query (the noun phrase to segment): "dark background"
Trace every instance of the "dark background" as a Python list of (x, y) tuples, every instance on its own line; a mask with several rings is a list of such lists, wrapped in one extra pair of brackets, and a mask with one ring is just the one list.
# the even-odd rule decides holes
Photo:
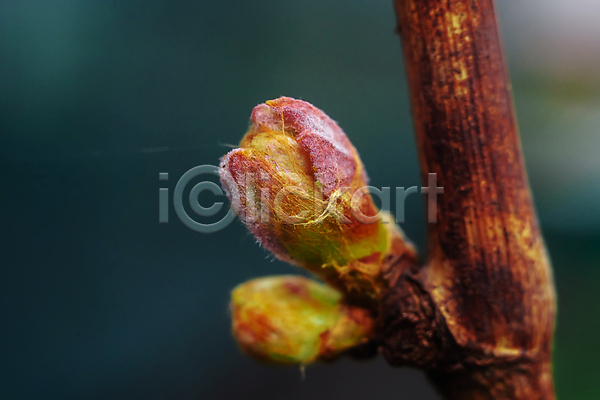
[[(297, 269), (271, 259), (237, 221), (218, 233), (204, 235), (185, 228), (171, 207), (169, 224), (158, 224), (158, 187), (174, 188), (178, 178), (194, 165), (213, 164), (244, 135), (252, 106), (282, 94), (310, 101), (338, 121), (360, 152), (374, 186), (411, 186), (420, 184), (399, 40), (395, 35), (391, 1), (141, 1), (25, 0), (0, 3), (0, 399), (390, 399), (438, 399), (420, 371), (390, 368), (380, 359), (362, 362), (343, 359), (333, 364), (308, 367), (304, 381), (298, 368), (273, 368), (256, 364), (239, 353), (229, 333), (228, 292), (239, 282), (261, 275), (299, 273)], [(561, 399), (599, 399), (600, 261), (600, 40), (600, 6), (593, 0), (519, 2), (502, 0), (499, 11), (512, 77), (526, 160), (543, 229), (554, 264), (559, 306), (554, 359), (558, 394)], [(413, 195), (407, 199), (405, 231), (421, 250), (425, 248), (422, 198)], [(203, 193), (199, 201), (208, 206), (216, 199)], [(169, 182), (158, 182), (159, 171), (171, 174)]]

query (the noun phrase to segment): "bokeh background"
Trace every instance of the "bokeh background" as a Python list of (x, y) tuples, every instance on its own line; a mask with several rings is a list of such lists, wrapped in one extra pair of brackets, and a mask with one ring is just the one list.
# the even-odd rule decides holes
[[(349, 359), (308, 368), (304, 380), (297, 368), (271, 368), (254, 363), (240, 354), (229, 333), (228, 292), (238, 283), (256, 276), (300, 272), (273, 259), (260, 249), (238, 221), (218, 233), (204, 235), (186, 228), (171, 209), (170, 224), (158, 224), (158, 188), (167, 186), (172, 192), (179, 177), (194, 165), (213, 164), (244, 134), (252, 106), (283, 94), (311, 101), (338, 121), (359, 150), (374, 186), (411, 186), (420, 184), (401, 51), (390, 0), (238, 1), (165, 1), (1, 0), (0, 9), (0, 398), (5, 399), (390, 399), (439, 399), (420, 371), (390, 368), (379, 358), (361, 363)], [(554, 359), (557, 391), (561, 399), (600, 399), (600, 268), (600, 2), (593, 0), (502, 0), (498, 10), (509, 61), (527, 165), (543, 229), (554, 264), (559, 306)], [(422, 250), (425, 246), (422, 198), (410, 196), (403, 228)], [(217, 200), (205, 193), (199, 199), (206, 206)], [(171, 174), (169, 182), (158, 182), (159, 171)]]

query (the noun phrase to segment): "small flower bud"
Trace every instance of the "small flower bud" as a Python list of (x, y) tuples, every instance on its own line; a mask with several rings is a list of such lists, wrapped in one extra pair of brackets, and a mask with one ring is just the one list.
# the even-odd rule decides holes
[(404, 242), (402, 234), (386, 213), (379, 212), (366, 188), (368, 179), (358, 153), (339, 126), (323, 112), (307, 102), (286, 97), (282, 97), (254, 107), (251, 118), (252, 125), (237, 149), (230, 152), (221, 159), (220, 176), (225, 190), (239, 216), (262, 245), (280, 259), (308, 269), (344, 292), (369, 298), (378, 298), (385, 285), (381, 271), (382, 261), (389, 255), (398, 251), (414, 254), (413, 246)]
[(332, 288), (299, 276), (275, 276), (251, 280), (236, 287), (232, 293), (231, 307), (233, 324), (232, 331), (242, 350), (257, 360), (281, 364), (307, 364), (317, 360), (324, 360), (332, 358), (353, 347), (368, 342), (374, 322), (370, 312), (365, 309), (341, 303), (341, 294)]

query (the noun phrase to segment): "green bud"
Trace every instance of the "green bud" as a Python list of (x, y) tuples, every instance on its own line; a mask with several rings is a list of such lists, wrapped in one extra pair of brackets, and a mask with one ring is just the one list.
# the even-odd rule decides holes
[(299, 364), (303, 365), (319, 360), (330, 359), (355, 346), (368, 342), (374, 322), (370, 311), (343, 303), (341, 294), (333, 288), (299, 276), (275, 276), (255, 279), (237, 286), (232, 292), (231, 309), (233, 322), (232, 331), (242, 350), (253, 358), (261, 361), (279, 364)]

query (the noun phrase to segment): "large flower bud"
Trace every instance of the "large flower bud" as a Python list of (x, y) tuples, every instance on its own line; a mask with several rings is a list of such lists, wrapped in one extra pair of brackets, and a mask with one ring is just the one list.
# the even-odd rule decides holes
[(221, 181), (237, 213), (260, 243), (278, 258), (306, 268), (346, 293), (354, 293), (376, 299), (384, 286), (381, 270), (382, 261), (392, 253), (414, 253), (411, 245), (404, 243), (402, 234), (386, 213), (379, 213), (366, 187), (369, 180), (356, 150), (339, 126), (323, 112), (307, 102), (286, 97), (282, 97), (254, 107), (251, 118), (253, 124), (240, 143), (240, 148), (231, 151), (221, 160), (220, 171)]
[(232, 293), (231, 309), (233, 322), (232, 331), (242, 350), (249, 355), (261, 361), (283, 364), (307, 364), (317, 360), (330, 359), (351, 348), (368, 342), (374, 323), (370, 312), (362, 308), (342, 303), (341, 294), (334, 289), (302, 277), (294, 276), (275, 276), (251, 280), (236, 287)]

